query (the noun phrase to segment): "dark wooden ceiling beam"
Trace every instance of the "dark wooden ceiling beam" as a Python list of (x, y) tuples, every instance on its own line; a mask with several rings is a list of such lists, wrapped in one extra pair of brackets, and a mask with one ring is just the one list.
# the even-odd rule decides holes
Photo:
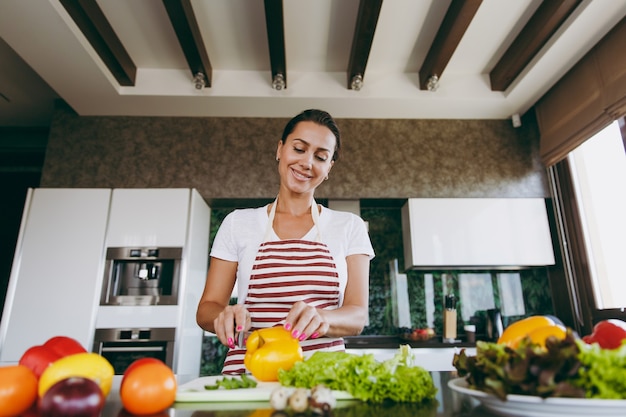
[(353, 81), (356, 77), (361, 76), (361, 84), (364, 78), (366, 67), (370, 52), (382, 4), (382, 0), (361, 0), (359, 6), (355, 29), (347, 73), (347, 83), (348, 89), (359, 89), (358, 85), (353, 85)]
[[(211, 87), (212, 81), (212, 68), (193, 9), (191, 4), (191, 0), (162, 0), (188, 64), (193, 77), (195, 77), (200, 73), (203, 77), (204, 87)], [(196, 83), (196, 87), (203, 86)]]
[(285, 47), (284, 20), (282, 0), (264, 0), (266, 27), (269, 48), (272, 82), (278, 74), (282, 74), (284, 85), (280, 88), (287, 88), (286, 56)]
[(481, 4), (483, 0), (452, 0), (450, 5), (428, 53), (419, 71), (420, 87), (421, 90), (427, 90), (429, 79), (434, 76), (440, 79), (450, 59)]
[(61, 0), (62, 5), (76, 24), (112, 74), (121, 86), (135, 86), (136, 69), (135, 65), (95, 0)]
[(505, 91), (531, 61), (582, 1), (583, 0), (552, 0), (543, 1), (536, 11), (490, 73), (491, 90), (496, 91)]

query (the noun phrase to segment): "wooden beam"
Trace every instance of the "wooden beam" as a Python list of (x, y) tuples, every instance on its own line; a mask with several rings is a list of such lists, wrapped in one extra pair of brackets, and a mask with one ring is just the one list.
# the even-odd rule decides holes
[(452, 1), (419, 72), (420, 84), (420, 90), (426, 90), (430, 76), (436, 76), (440, 79), (449, 61), (483, 0), (452, 0)]
[(212, 68), (193, 9), (191, 4), (191, 0), (162, 0), (188, 64), (191, 73), (194, 77), (198, 74), (203, 74), (204, 87), (211, 87), (212, 79)]
[(496, 91), (505, 91), (548, 41), (583, 0), (550, 0), (543, 1), (536, 11), (490, 73), (491, 90)]
[(351, 51), (347, 73), (347, 83), (348, 89), (353, 89), (352, 82), (353, 78), (359, 75), (364, 79), (365, 71), (371, 48), (372, 43), (382, 4), (382, 0), (360, 0), (360, 1)]
[(277, 74), (282, 74), (284, 82), (284, 88), (287, 88), (286, 56), (285, 49), (284, 21), (282, 0), (264, 0), (266, 24), (266, 28), (268, 40), (270, 59), (272, 82)]
[(136, 67), (100, 8), (95, 0), (60, 0), (62, 5), (115, 78), (121, 86), (135, 86)]

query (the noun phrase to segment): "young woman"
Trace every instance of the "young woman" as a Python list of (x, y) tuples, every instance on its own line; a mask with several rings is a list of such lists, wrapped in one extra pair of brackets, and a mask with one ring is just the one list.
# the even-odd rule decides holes
[[(203, 329), (215, 333), (221, 342), (230, 347), (222, 373), (233, 374), (246, 372), (243, 362), (246, 347), (236, 346), (235, 340), (237, 333), (281, 325), (299, 340), (306, 357), (316, 350), (344, 350), (343, 336), (358, 335), (367, 322), (368, 310), (369, 263), (374, 254), (365, 224), (361, 218), (351, 213), (334, 211), (317, 204), (314, 199), (314, 191), (326, 179), (338, 157), (341, 144), (339, 130), (333, 118), (326, 112), (319, 110), (306, 110), (289, 121), (277, 146), (276, 153), (280, 183), (278, 195), (274, 202), (264, 207), (234, 211), (225, 218), (213, 242), (210, 265), (204, 290), (197, 311), (197, 322)], [(235, 283), (238, 287), (238, 305), (228, 305)]]

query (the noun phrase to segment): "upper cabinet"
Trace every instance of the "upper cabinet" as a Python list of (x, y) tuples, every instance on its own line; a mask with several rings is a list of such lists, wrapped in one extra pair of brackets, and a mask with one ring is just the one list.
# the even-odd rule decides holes
[(189, 211), (189, 189), (114, 189), (112, 193), (110, 216), (108, 228), (106, 247), (146, 246), (177, 247), (184, 247), (187, 234), (187, 222)]
[(402, 216), (405, 264), (406, 269), (480, 269), (515, 268), (548, 265), (553, 265), (555, 261), (545, 201), (540, 198), (474, 198), (437, 198), (433, 199), (409, 199), (402, 210)]

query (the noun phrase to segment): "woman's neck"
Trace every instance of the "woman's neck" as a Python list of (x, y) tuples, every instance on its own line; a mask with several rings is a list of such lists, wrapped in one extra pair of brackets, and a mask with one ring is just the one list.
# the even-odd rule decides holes
[(286, 214), (294, 217), (298, 217), (310, 215), (311, 211), (311, 205), (313, 204), (314, 200), (312, 195), (301, 195), (295, 196), (284, 193), (279, 193), (277, 203), (276, 212), (282, 214)]

